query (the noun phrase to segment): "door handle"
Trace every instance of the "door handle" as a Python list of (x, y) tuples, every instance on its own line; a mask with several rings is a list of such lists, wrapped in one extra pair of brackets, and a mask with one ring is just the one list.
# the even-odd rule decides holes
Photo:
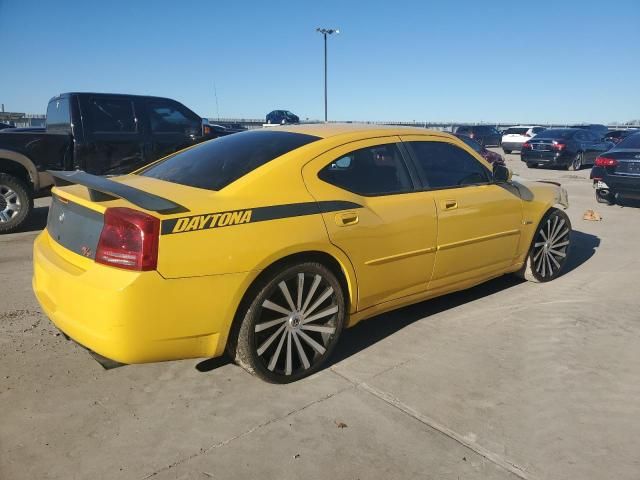
[(357, 212), (346, 212), (342, 213), (335, 214), (335, 221), (338, 226), (345, 226), (354, 225), (359, 222), (359, 218)]
[(455, 209), (459, 206), (458, 205), (457, 201), (453, 200), (445, 200), (441, 202), (441, 205), (444, 210), (450, 210)]

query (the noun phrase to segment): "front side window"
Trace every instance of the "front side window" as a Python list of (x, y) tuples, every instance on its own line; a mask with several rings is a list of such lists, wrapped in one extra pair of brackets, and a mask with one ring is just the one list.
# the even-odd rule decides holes
[(479, 161), (467, 152), (456, 146), (445, 142), (426, 141), (422, 142), (409, 142), (408, 144), (412, 150), (418, 166), (426, 183), (430, 189), (438, 189), (480, 184), (486, 184), (490, 182), (489, 172)]
[(133, 104), (129, 99), (107, 98), (93, 98), (88, 101), (87, 110), (84, 115), (87, 120), (88, 129), (95, 133), (132, 133), (136, 132), (136, 125)]
[(171, 102), (159, 101), (148, 102), (150, 124), (152, 133), (178, 133), (188, 135), (196, 135), (200, 132), (201, 126), (201, 119), (195, 118), (182, 109), (177, 105)]
[(413, 186), (403, 158), (397, 144), (385, 144), (361, 149), (351, 152), (336, 159), (320, 171), (318, 175), (321, 180), (354, 193), (366, 196), (375, 196), (411, 192)]

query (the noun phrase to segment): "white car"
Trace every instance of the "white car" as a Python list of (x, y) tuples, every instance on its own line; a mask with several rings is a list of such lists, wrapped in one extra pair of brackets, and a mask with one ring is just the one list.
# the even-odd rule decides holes
[(507, 129), (503, 134), (501, 142), (501, 145), (505, 154), (509, 154), (514, 150), (520, 151), (523, 144), (537, 134), (546, 129), (540, 126), (515, 126)]

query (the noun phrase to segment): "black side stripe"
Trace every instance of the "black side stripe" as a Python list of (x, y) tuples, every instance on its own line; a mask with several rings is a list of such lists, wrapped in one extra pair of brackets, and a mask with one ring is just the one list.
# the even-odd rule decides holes
[(251, 223), (324, 213), (350, 209), (363, 208), (362, 205), (347, 201), (334, 200), (336, 201), (307, 202), (251, 208), (239, 210), (216, 212), (205, 214), (180, 217), (162, 221), (161, 230), (162, 235), (181, 233), (214, 228), (219, 228), (247, 223)]

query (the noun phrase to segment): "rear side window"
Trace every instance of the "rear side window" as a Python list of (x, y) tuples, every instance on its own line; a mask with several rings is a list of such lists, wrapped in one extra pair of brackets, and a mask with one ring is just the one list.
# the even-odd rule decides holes
[(319, 139), (314, 136), (296, 133), (267, 130), (255, 130), (226, 136), (200, 144), (183, 152), (179, 152), (143, 170), (140, 175), (159, 179), (179, 184), (210, 190), (219, 190), (252, 171), (278, 157)]
[(456, 146), (445, 142), (427, 141), (423, 142), (408, 142), (410, 146), (422, 175), (430, 189), (437, 189), (489, 183), (489, 172), (480, 162), (467, 152)]
[(69, 98), (60, 98), (52, 100), (48, 105), (46, 116), (46, 129), (49, 131), (70, 132), (71, 128), (71, 123), (69, 105)]
[(367, 196), (376, 196), (408, 192), (412, 191), (413, 187), (404, 160), (396, 144), (386, 144), (357, 150), (336, 159), (320, 171), (318, 176), (321, 180), (356, 194)]
[(150, 123), (152, 133), (178, 133), (188, 135), (197, 135), (201, 133), (201, 118), (196, 118), (184, 109), (172, 102), (162, 101), (152, 101), (148, 103)]
[(92, 98), (87, 103), (86, 111), (83, 112), (89, 130), (95, 133), (136, 133), (136, 122), (132, 100), (120, 98)]
[(538, 134), (546, 129), (543, 127), (535, 127), (532, 129), (532, 133), (535, 135)]
[(635, 133), (623, 139), (616, 147), (618, 149), (622, 148), (633, 149), (640, 149), (640, 133)]

